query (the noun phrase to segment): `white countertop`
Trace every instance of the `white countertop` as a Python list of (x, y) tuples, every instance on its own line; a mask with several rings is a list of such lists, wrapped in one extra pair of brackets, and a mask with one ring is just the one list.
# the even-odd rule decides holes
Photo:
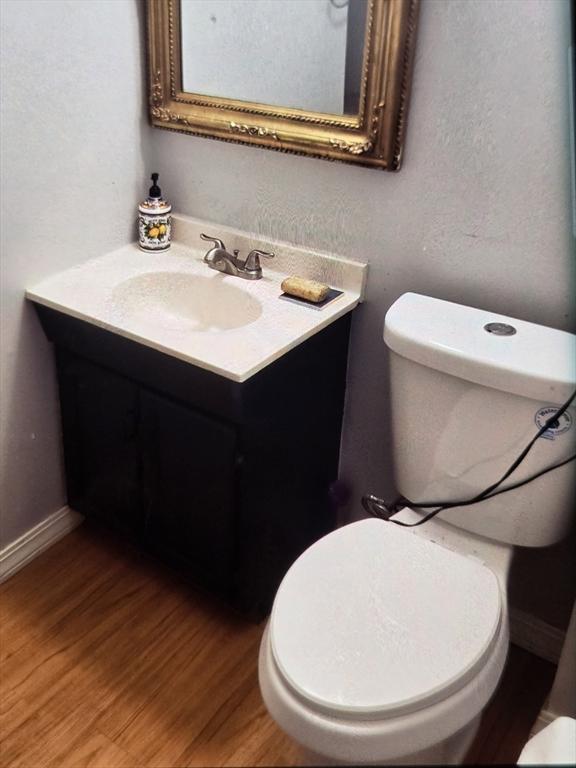
[[(173, 243), (168, 252), (147, 254), (132, 244), (49, 277), (25, 292), (28, 299), (122, 336), (238, 382), (242, 382), (355, 307), (361, 300), (367, 265), (315, 252), (311, 257), (306, 251), (287, 244), (274, 244), (210, 223), (175, 217), (185, 242)], [(208, 245), (196, 238), (199, 230), (222, 237), (236, 233), (233, 243), (225, 242), (229, 249), (257, 242), (268, 250), (275, 250), (277, 257), (274, 261), (263, 261), (263, 276), (261, 280), (250, 281), (217, 272), (201, 261)], [(320, 310), (279, 299), (281, 282), (289, 273), (312, 277), (309, 264), (314, 264), (317, 278), (344, 292)], [(187, 285), (194, 287), (206, 314), (212, 306), (219, 319), (213, 324), (186, 317)], [(166, 284), (172, 299), (178, 303), (179, 311), (171, 314), (157, 298), (162, 282)], [(235, 323), (234, 316), (245, 312), (248, 321), (241, 325)], [(225, 311), (227, 302), (231, 302), (229, 312)]]

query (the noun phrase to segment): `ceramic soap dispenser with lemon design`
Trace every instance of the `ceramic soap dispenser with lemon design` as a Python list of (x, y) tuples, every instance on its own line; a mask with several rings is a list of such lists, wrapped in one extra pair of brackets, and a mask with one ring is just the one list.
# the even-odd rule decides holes
[(161, 190), (157, 183), (159, 176), (158, 172), (151, 175), (152, 182), (147, 199), (140, 203), (138, 220), (139, 242), (140, 248), (145, 251), (164, 251), (170, 247), (171, 235), (171, 215), (172, 206), (162, 198)]

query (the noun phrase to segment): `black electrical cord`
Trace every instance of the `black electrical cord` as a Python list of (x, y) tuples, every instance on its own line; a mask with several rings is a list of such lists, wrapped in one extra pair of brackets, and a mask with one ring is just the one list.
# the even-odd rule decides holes
[(387, 520), (404, 506), (424, 509), (432, 507), (438, 507), (415, 523), (406, 523), (395, 520), (389, 521), (404, 527), (416, 527), (428, 521), (441, 512), (448, 509), (472, 505), (523, 486), (539, 477), (576, 459), (576, 454), (517, 483), (500, 490), (496, 490), (517, 468), (521, 464), (536, 442), (551, 426), (555, 424), (569, 407), (576, 396), (575, 390), (568, 400), (556, 411), (551, 415), (511, 465), (499, 479), (472, 498), (465, 500), (442, 502), (414, 502), (401, 498), (388, 505), (382, 500), (372, 495), (362, 497), (362, 505), (368, 513), (383, 520)]

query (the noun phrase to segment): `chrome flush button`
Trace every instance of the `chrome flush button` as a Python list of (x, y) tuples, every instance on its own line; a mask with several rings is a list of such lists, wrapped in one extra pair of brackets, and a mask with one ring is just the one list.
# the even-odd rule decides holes
[(483, 329), (494, 335), (503, 336), (510, 336), (516, 334), (516, 329), (514, 326), (504, 323), (497, 322), (493, 322), (485, 325)]

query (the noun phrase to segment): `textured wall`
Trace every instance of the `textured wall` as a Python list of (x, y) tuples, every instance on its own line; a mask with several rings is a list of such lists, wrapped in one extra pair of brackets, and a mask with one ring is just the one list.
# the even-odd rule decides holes
[(62, 480), (59, 416), (51, 350), (30, 307), (23, 303), (23, 290), (47, 275), (134, 239), (134, 205), (144, 192), (143, 131), (148, 134), (143, 105), (140, 7), (132, 0), (66, 1), (8, 0), (1, 5), (2, 91), (2, 192), (1, 354), (0, 507), (1, 511), (0, 548), (66, 503)]
[[(153, 157), (165, 180), (164, 189), (179, 211), (370, 262), (367, 300), (354, 319), (341, 473), (353, 488), (353, 515), (359, 515), (359, 495), (366, 491), (388, 495), (392, 489), (389, 458), (386, 363), (382, 334), (383, 316), (394, 299), (408, 289), (564, 329), (575, 328), (573, 244), (570, 219), (570, 172), (568, 142), (567, 48), (569, 39), (569, 3), (565, 0), (525, 0), (521, 3), (496, 0), (428, 0), (423, 4), (404, 168), (396, 175), (154, 130)], [(538, 606), (538, 588), (527, 593), (517, 589), (519, 606), (562, 625), (571, 603), (567, 593), (569, 550), (560, 548), (552, 553), (525, 554), (520, 566), (539, 584), (539, 574), (548, 574)]]

